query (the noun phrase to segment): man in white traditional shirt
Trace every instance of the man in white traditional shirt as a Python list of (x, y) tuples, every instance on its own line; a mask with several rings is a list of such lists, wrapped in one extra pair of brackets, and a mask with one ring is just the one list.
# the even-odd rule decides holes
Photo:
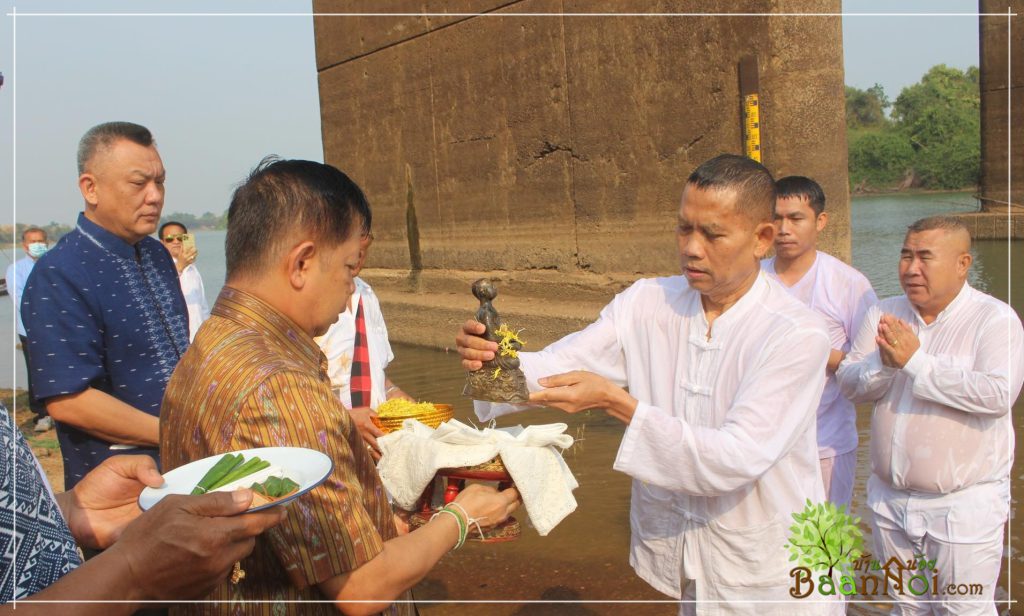
[(186, 304), (189, 322), (189, 341), (193, 340), (199, 327), (210, 315), (210, 309), (205, 294), (205, 289), (201, 275), (194, 263), (198, 254), (193, 244), (188, 247), (184, 245), (183, 239), (188, 232), (184, 224), (173, 221), (167, 221), (159, 227), (158, 235), (173, 258), (179, 277), (179, 281)]
[[(892, 584), (889, 591), (896, 604), (892, 614), (995, 614), (994, 589), (1001, 565), (1004, 527), (1009, 511), (1009, 475), (1013, 457), (1013, 432), (1010, 409), (1024, 382), (1024, 330), (1014, 309), (965, 283), (972, 261), (969, 230), (958, 220), (948, 217), (929, 217), (910, 225), (901, 252), (898, 272), (905, 295), (886, 299), (869, 309), (849, 353), (837, 372), (841, 388), (855, 402), (875, 402), (871, 426), (872, 475), (868, 483), (868, 504), (871, 510), (877, 560), (883, 564), (890, 559), (928, 561), (932, 569), (923, 573), (929, 588), (900, 589)], [(949, 594), (949, 586), (983, 584), (982, 596)]]
[[(681, 613), (824, 614), (824, 604), (797, 601), (788, 594), (790, 565), (784, 545), (792, 514), (824, 499), (815, 436), (815, 414), (822, 391), (830, 344), (823, 320), (762, 272), (759, 263), (773, 244), (772, 207), (776, 198), (773, 178), (762, 165), (744, 157), (723, 154), (699, 166), (687, 179), (678, 214), (677, 238), (683, 276), (640, 280), (614, 298), (594, 323), (536, 353), (519, 353), (533, 404), (552, 406), (570, 412), (601, 408), (627, 425), (613, 468), (632, 476), (630, 561), (639, 576), (663, 593), (691, 602), (681, 604)], [(469, 320), (456, 338), (465, 369), (474, 370), (493, 357), (498, 346), (479, 337), (484, 326)], [(476, 402), (477, 415), (484, 420), (525, 407)]]
[(386, 376), (385, 370), (394, 358), (379, 301), (371, 286), (358, 276), (366, 261), (373, 240), (368, 221), (360, 242), (358, 263), (353, 273), (355, 288), (348, 307), (324, 335), (315, 339), (328, 361), (328, 373), (334, 391), (350, 414), (361, 435), (375, 457), (379, 457), (380, 451), (376, 438), (384, 434), (373, 421), (377, 416), (373, 409), (387, 400), (395, 398), (412, 399)]
[(827, 225), (828, 215), (825, 211), (825, 193), (814, 180), (800, 176), (790, 176), (776, 181), (775, 223), (777, 231), (775, 242), (775, 256), (761, 262), (762, 269), (780, 282), (790, 293), (825, 319), (831, 343), (831, 350), (826, 370), (826, 382), (817, 413), (817, 433), (819, 460), (826, 498), (833, 503), (850, 508), (856, 467), (858, 439), (854, 404), (841, 394), (834, 373), (846, 353), (867, 308), (878, 301), (868, 280), (862, 273), (838, 259), (816, 249), (818, 235)]

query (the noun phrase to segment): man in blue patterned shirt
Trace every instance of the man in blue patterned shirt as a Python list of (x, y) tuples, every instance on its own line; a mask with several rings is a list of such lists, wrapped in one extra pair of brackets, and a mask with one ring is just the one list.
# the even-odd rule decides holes
[(65, 489), (71, 489), (90, 469), (122, 449), (135, 449), (158, 460), (159, 409), (168, 379), (188, 345), (188, 315), (172, 259), (158, 240), (148, 236), (155, 232), (164, 202), (165, 170), (149, 129), (126, 122), (112, 122), (95, 126), (84, 135), (78, 148), (79, 188), (85, 200), (85, 211), (79, 215), (76, 228), (39, 260), (27, 282), (21, 314), (28, 334), (36, 398), (44, 402), (56, 423), (64, 464)]

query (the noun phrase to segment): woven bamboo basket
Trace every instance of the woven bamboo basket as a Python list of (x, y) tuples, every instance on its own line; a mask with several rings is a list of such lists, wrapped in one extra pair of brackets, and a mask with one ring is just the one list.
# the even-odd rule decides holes
[(381, 429), (386, 433), (401, 429), (402, 425), (406, 419), (415, 419), (432, 428), (436, 428), (442, 423), (453, 417), (453, 406), (448, 404), (434, 404), (435, 410), (431, 412), (415, 414), (395, 415), (391, 415), (384, 417), (378, 417), (376, 422)]

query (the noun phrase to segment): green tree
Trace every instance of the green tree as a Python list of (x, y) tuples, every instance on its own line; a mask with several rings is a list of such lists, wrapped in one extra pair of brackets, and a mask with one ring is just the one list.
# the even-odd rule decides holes
[(912, 172), (916, 181), (924, 188), (953, 189), (977, 185), (980, 173), (980, 98), (978, 69), (972, 66), (965, 71), (938, 64), (931, 68), (918, 83), (904, 88), (892, 106), (891, 120), (884, 119), (884, 110), (891, 105), (881, 87), (877, 85), (867, 91), (848, 87), (846, 91), (846, 111), (849, 152), (849, 172), (852, 185), (892, 186)]
[(849, 86), (845, 87), (846, 111), (846, 124), (848, 129), (873, 128), (882, 127), (889, 124), (884, 111), (891, 105), (881, 85), (876, 83), (873, 87), (863, 90)]
[(849, 156), (850, 180), (855, 186), (865, 181), (874, 187), (897, 184), (915, 165), (915, 151), (910, 142), (903, 134), (895, 130), (886, 130), (860, 133), (849, 137)]
[(842, 570), (848, 569), (852, 562), (862, 556), (863, 536), (859, 526), (860, 518), (856, 518), (847, 513), (845, 505), (839, 508), (833, 503), (827, 502), (814, 505), (808, 498), (804, 512), (792, 514), (795, 522), (789, 529), (791, 534), (789, 541), (790, 561), (796, 561), (800, 565), (816, 570), (828, 568), (828, 577), (832, 576), (834, 568), (838, 567)]
[(920, 174), (923, 185), (935, 188), (956, 188), (977, 184), (980, 173), (980, 105), (979, 72), (976, 66), (964, 71), (938, 64), (927, 72), (917, 84), (904, 88), (893, 106), (893, 118), (900, 131), (906, 135), (916, 152), (915, 168)]

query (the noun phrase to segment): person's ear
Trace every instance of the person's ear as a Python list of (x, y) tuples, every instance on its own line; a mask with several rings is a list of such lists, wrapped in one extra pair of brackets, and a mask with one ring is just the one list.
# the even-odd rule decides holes
[(763, 222), (757, 224), (754, 230), (755, 238), (755, 257), (760, 260), (764, 258), (772, 248), (776, 234), (776, 226), (771, 222)]
[(827, 224), (828, 220), (828, 213), (823, 211), (817, 217), (816, 224), (816, 228), (818, 232), (823, 231)]
[(309, 281), (309, 277), (312, 269), (312, 262), (317, 253), (317, 249), (315, 243), (307, 240), (296, 245), (287, 253), (287, 257), (285, 265), (287, 269), (287, 276), (291, 287), (295, 290), (300, 290), (304, 288)]
[(973, 257), (971, 253), (967, 252), (960, 255), (957, 260), (957, 273), (960, 278), (966, 279), (968, 270), (973, 262)]
[(90, 206), (95, 207), (98, 203), (97, 186), (96, 177), (91, 173), (87, 172), (80, 175), (79, 180), (79, 184), (80, 190), (85, 200)]

